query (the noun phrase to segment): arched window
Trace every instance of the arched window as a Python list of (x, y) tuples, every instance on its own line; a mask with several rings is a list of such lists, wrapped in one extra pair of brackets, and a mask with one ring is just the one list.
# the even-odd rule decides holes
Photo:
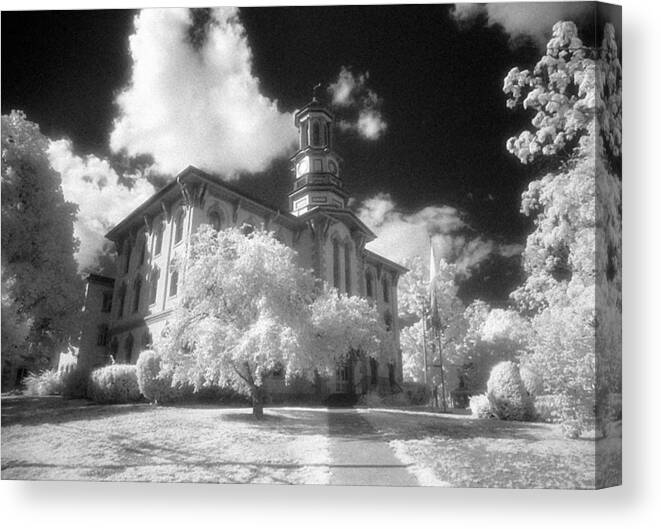
[(387, 331), (390, 331), (392, 327), (392, 316), (389, 310), (386, 310), (384, 314), (384, 322)]
[(118, 294), (118, 310), (117, 315), (118, 319), (122, 319), (124, 312), (124, 308), (126, 296), (126, 284), (121, 284)]
[(373, 299), (374, 295), (374, 285), (372, 273), (370, 271), (366, 271), (365, 274), (366, 294), (367, 298)]
[(132, 252), (132, 248), (130, 240), (127, 239), (124, 244), (124, 273), (128, 273), (130, 265), (131, 254)]
[(175, 296), (177, 295), (178, 287), (178, 272), (179, 271), (175, 270), (171, 272), (170, 283), (169, 295), (171, 296)]
[(133, 337), (130, 333), (126, 339), (124, 343), (124, 358), (127, 363), (131, 363), (133, 353), (134, 341)]
[(208, 219), (208, 223), (214, 230), (218, 231), (222, 228), (223, 222), (223, 217), (221, 212), (217, 210), (212, 210), (207, 214)]
[(108, 341), (108, 336), (109, 330), (108, 325), (102, 324), (97, 327), (98, 332), (97, 337), (97, 346), (106, 346)]
[(152, 272), (150, 278), (149, 304), (155, 304), (157, 296), (158, 283), (160, 276), (160, 269), (157, 267), (155, 267)]
[(175, 244), (180, 242), (183, 239), (184, 221), (185, 212), (183, 208), (180, 208), (177, 213), (175, 220)]
[(370, 370), (370, 381), (371, 385), (376, 385), (378, 382), (378, 363), (376, 359), (372, 357), (369, 358)]
[(333, 241), (333, 286), (339, 290), (340, 290), (340, 250), (339, 243), (335, 238)]
[(144, 233), (141, 237), (140, 242), (140, 250), (141, 248), (139, 262), (138, 266), (142, 266), (144, 263), (146, 255), (146, 251), (147, 243), (146, 236)]
[(162, 221), (155, 222), (154, 228), (155, 244), (154, 251), (154, 255), (159, 255), (162, 250), (163, 237), (164, 229)]
[(383, 300), (386, 304), (390, 302), (390, 292), (388, 280), (384, 278), (382, 282), (383, 294)]
[(308, 123), (307, 121), (302, 124), (301, 140), (300, 143), (300, 148), (303, 149), (308, 146)]
[(347, 294), (351, 296), (351, 290), (352, 286), (351, 281), (351, 274), (352, 270), (351, 263), (351, 246), (349, 242), (344, 245), (345, 275), (345, 289)]
[(315, 121), (312, 126), (312, 145), (315, 146), (319, 146), (320, 144), (320, 129), (319, 122)]
[(112, 340), (110, 348), (110, 352), (112, 356), (114, 361), (117, 361), (117, 357), (119, 348), (119, 343), (116, 337)]
[(140, 299), (142, 287), (142, 282), (141, 278), (137, 278), (134, 284), (133, 311), (134, 313), (139, 311), (140, 307)]

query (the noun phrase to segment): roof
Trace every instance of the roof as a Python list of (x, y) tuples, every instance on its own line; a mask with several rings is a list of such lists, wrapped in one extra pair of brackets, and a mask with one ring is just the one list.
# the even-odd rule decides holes
[(299, 224), (299, 219), (290, 213), (282, 211), (277, 207), (265, 203), (260, 200), (250, 196), (218, 178), (203, 171), (191, 165), (179, 173), (174, 179), (159, 190), (128, 215), (106, 234), (106, 238), (114, 241), (120, 238), (121, 234), (137, 223), (143, 224), (142, 216), (149, 214), (149, 210), (156, 206), (169, 194), (178, 189), (180, 184), (187, 180), (196, 179), (210, 183), (224, 191), (235, 198), (264, 211), (277, 214), (280, 221), (284, 220), (292, 226)]
[(409, 269), (372, 251), (365, 249), (364, 252), (367, 258), (373, 261), (375, 261), (395, 269), (401, 274), (408, 273)]
[(324, 206), (315, 206), (297, 218), (301, 220), (305, 221), (316, 214), (325, 214), (332, 217), (344, 217), (345, 222), (347, 219), (367, 235), (368, 241), (374, 240), (376, 236), (356, 215), (353, 211), (334, 207)]

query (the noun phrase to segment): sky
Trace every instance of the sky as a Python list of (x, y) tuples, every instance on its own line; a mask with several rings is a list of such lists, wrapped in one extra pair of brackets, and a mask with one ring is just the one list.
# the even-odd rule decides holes
[(430, 235), (437, 255), (457, 264), (460, 294), (467, 302), (477, 297), (502, 305), (522, 277), (520, 254), (533, 224), (519, 212), (521, 194), (540, 171), (539, 165), (524, 166), (505, 149), (506, 140), (528, 126), (533, 115), (506, 108), (502, 82), (511, 67), (531, 68), (541, 56), (556, 20), (575, 20), (586, 45), (594, 45), (607, 13), (594, 13), (594, 3), (582, 3), (303, 7), (2, 12), (2, 114), (19, 108), (50, 138), (50, 162), (62, 175), (65, 198), (80, 206), (75, 231), (82, 244), (77, 257), (81, 270), (103, 271), (111, 248), (102, 235), (181, 170), (191, 164), (233, 183), (248, 194), (286, 210), (292, 179), (288, 158), (295, 152), (293, 113), (310, 100), (313, 86), (321, 82), (320, 95), (337, 115), (337, 151), (345, 159), (344, 182), (352, 197), (351, 208), (379, 237), (369, 248), (402, 264), (415, 255), (428, 259)]

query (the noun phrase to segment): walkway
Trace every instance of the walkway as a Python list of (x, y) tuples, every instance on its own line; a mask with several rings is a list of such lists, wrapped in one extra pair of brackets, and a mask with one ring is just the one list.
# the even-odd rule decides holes
[(330, 484), (335, 485), (409, 486), (417, 486), (418, 482), (408, 470), (408, 465), (403, 464), (395, 455), (387, 442), (356, 410), (329, 410), (329, 428), (331, 469)]

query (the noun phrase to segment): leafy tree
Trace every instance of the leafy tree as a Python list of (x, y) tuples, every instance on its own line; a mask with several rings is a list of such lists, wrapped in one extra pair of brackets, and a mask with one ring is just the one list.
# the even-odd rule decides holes
[(535, 229), (529, 236), (523, 258), (528, 279), (512, 295), (521, 311), (531, 319), (533, 332), (530, 354), (523, 359), (543, 376), (546, 391), (567, 395), (574, 408), (565, 410), (567, 420), (578, 421), (584, 428), (594, 419), (595, 402), (599, 416), (603, 414), (603, 393), (610, 387), (617, 391), (620, 384), (621, 308), (621, 70), (613, 27), (607, 23), (601, 48), (594, 50), (584, 47), (573, 22), (557, 22), (546, 53), (532, 71), (512, 69), (504, 80), (504, 91), (509, 95), (508, 106), (534, 110), (533, 127), (508, 140), (506, 147), (524, 163), (543, 161), (548, 173), (531, 183), (522, 197), (522, 212), (535, 218)]
[[(409, 270), (400, 280), (398, 292), (400, 319), (404, 322), (413, 322), (401, 330), (400, 337), (403, 360), (403, 370), (405, 379), (420, 382), (424, 380), (424, 333), (426, 330), (428, 373), (428, 379), (435, 385), (440, 384), (440, 370), (434, 367), (439, 361), (436, 339), (433, 332), (430, 315), (430, 296), (428, 276), (429, 272), (420, 258), (416, 257), (406, 263)], [(456, 267), (440, 258), (434, 283), (439, 317), (439, 327), (445, 375), (452, 372), (452, 367), (462, 363), (463, 359), (459, 348), (466, 330), (463, 304), (457, 295), (458, 288), (455, 282)], [(426, 314), (427, 320), (423, 326), (422, 314)]]
[(297, 374), (312, 378), (314, 372), (327, 375), (350, 350), (361, 350), (369, 354), (380, 354), (389, 342), (375, 310), (364, 300), (355, 297), (339, 296), (335, 290), (319, 291), (310, 272), (297, 267), (295, 251), (279, 242), (268, 233), (257, 231), (246, 237), (236, 228), (217, 232), (205, 225), (192, 238), (189, 257), (186, 263), (180, 303), (168, 334), (159, 345), (165, 356), (165, 363), (174, 371), (174, 382), (190, 382), (198, 389), (205, 384), (228, 386), (251, 395), (254, 416), (263, 416), (263, 381), (274, 369), (284, 367), (288, 379)]
[(56, 353), (77, 337), (83, 294), (83, 283), (77, 275), (74, 253), (77, 245), (73, 235), (73, 224), (77, 206), (64, 201), (60, 175), (50, 167), (47, 155), (48, 139), (40, 133), (38, 125), (28, 121), (22, 112), (13, 111), (8, 115), (2, 116), (2, 314), (3, 362), (12, 362), (19, 359), (32, 363), (33, 368), (45, 367)]
[(485, 301), (477, 300), (466, 308), (464, 315), (466, 321), (467, 329), (459, 348), (461, 358), (463, 362), (462, 369), (462, 375), (467, 388), (474, 392), (484, 390), (492, 368), (500, 362), (516, 360), (527, 350), (530, 338), (530, 324), (514, 310), (492, 309)]

